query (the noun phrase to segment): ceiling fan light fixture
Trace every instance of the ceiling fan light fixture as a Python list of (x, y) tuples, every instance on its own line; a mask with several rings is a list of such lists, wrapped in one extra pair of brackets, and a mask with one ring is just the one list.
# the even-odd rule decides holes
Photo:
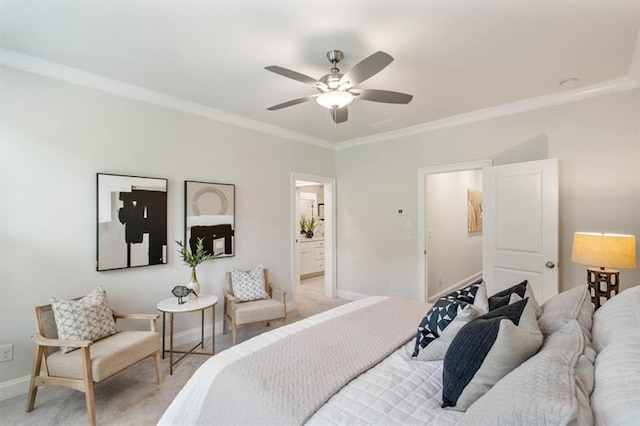
[(334, 90), (323, 93), (316, 97), (316, 102), (320, 105), (326, 108), (331, 109), (335, 107), (337, 108), (341, 108), (347, 105), (353, 101), (354, 97), (352, 94), (346, 91), (338, 90)]

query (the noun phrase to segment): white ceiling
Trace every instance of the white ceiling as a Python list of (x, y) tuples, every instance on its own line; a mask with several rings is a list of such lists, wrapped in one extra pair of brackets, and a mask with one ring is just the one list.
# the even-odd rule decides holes
[[(169, 95), (233, 115), (234, 119), (257, 122), (319, 140), (341, 142), (417, 125), (507, 103), (560, 92), (559, 80), (570, 75), (579, 78), (578, 89), (626, 76), (628, 72), (640, 26), (640, 1), (373, 1), (56, 1), (2, 1), (1, 42), (4, 48)], [(349, 121), (336, 125), (331, 121), (328, 111), (312, 101), (277, 111), (266, 111), (270, 105), (316, 93), (314, 88), (264, 70), (266, 65), (278, 65), (318, 78), (330, 70), (324, 53), (331, 49), (342, 49), (346, 55), (340, 66), (343, 72), (379, 49), (392, 55), (396, 61), (358, 87), (392, 90), (415, 95), (409, 105), (393, 105), (355, 100), (349, 107)]]

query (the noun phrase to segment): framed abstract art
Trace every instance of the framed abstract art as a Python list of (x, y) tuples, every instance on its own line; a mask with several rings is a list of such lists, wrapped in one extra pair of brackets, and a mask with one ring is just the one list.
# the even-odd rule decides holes
[(202, 239), (206, 252), (218, 255), (220, 257), (230, 257), (235, 255), (235, 185), (231, 184), (213, 183), (190, 181), (185, 181), (185, 242), (194, 252), (198, 239)]
[(102, 271), (160, 264), (167, 264), (167, 179), (97, 173), (97, 270)]

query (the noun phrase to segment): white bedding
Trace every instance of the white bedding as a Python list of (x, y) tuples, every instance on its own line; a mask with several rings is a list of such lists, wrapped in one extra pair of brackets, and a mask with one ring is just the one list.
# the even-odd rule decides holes
[(442, 361), (418, 361), (410, 359), (414, 343), (413, 339), (380, 363), (355, 379), (335, 395), (307, 421), (307, 425), (346, 424), (396, 424), (409, 425), (413, 424), (447, 426), (459, 424), (465, 413), (440, 408), (442, 401)]
[[(576, 412), (574, 401), (564, 402), (545, 389), (563, 384), (539, 374), (550, 374), (555, 378), (562, 375), (548, 371), (548, 362), (541, 363), (542, 373), (529, 371), (536, 359), (545, 355), (540, 353), (508, 375), (505, 382), (492, 389), (465, 413), (441, 409), (442, 361), (418, 361), (411, 358), (413, 342), (411, 340), (369, 370), (355, 378), (334, 395), (308, 419), (307, 424), (404, 424), (448, 425), (512, 423), (518, 419), (521, 423), (538, 424), (550, 419), (545, 408), (545, 416), (530, 408), (539, 408), (544, 399), (522, 384), (531, 377), (543, 377), (543, 387), (536, 385), (535, 380), (530, 383), (539, 392), (549, 392), (552, 402)], [(595, 362), (595, 387), (591, 396), (591, 408), (586, 404), (586, 410), (593, 410), (594, 424), (640, 424), (640, 395), (637, 391), (640, 381), (640, 332), (640, 287), (625, 291), (608, 302), (594, 316), (592, 332), (594, 346), (599, 352)], [(187, 383), (160, 419), (159, 424), (196, 424), (205, 397), (216, 375), (228, 365), (297, 332), (387, 299), (386, 297), (372, 297), (347, 304), (304, 320), (270, 331), (223, 352), (208, 360)], [(576, 423), (591, 424), (591, 416), (579, 415), (571, 417)], [(591, 370), (589, 382), (593, 379), (592, 359), (587, 362)], [(564, 415), (557, 424), (566, 424)], [(516, 408), (511, 398), (521, 402)], [(573, 394), (574, 387), (570, 386), (568, 393)], [(488, 418), (501, 418), (492, 422)], [(576, 374), (583, 370), (576, 367)]]
[(203, 364), (186, 384), (165, 412), (158, 423), (162, 425), (179, 424), (192, 424), (196, 423), (206, 395), (216, 375), (226, 366), (258, 350), (297, 332), (328, 320), (379, 302), (388, 298), (381, 296), (358, 300), (286, 326), (267, 332), (220, 353)]

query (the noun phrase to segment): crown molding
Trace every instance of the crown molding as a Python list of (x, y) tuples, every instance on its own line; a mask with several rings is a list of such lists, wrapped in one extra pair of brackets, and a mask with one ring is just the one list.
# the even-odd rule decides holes
[(376, 143), (384, 142), (425, 133), (436, 130), (444, 129), (485, 120), (526, 112), (591, 98), (639, 88), (640, 84), (631, 77), (623, 77), (606, 81), (574, 90), (526, 99), (457, 115), (397, 130), (336, 143), (335, 150), (339, 150)]
[(545, 95), (461, 114), (397, 130), (335, 143), (265, 123), (222, 111), (214, 108), (120, 81), (0, 47), (0, 64), (32, 73), (59, 80), (142, 102), (217, 121), (302, 143), (332, 150), (339, 150), (371, 144), (384, 142), (466, 124), (549, 107), (638, 88), (640, 83), (631, 77), (623, 77), (560, 93)]
[(111, 94), (205, 118), (295, 141), (328, 149), (334, 149), (335, 144), (326, 140), (287, 130), (283, 128), (222, 111), (214, 108), (120, 81), (108, 78), (92, 73), (4, 48), (0, 46), (0, 64), (21, 70), (93, 89)]

